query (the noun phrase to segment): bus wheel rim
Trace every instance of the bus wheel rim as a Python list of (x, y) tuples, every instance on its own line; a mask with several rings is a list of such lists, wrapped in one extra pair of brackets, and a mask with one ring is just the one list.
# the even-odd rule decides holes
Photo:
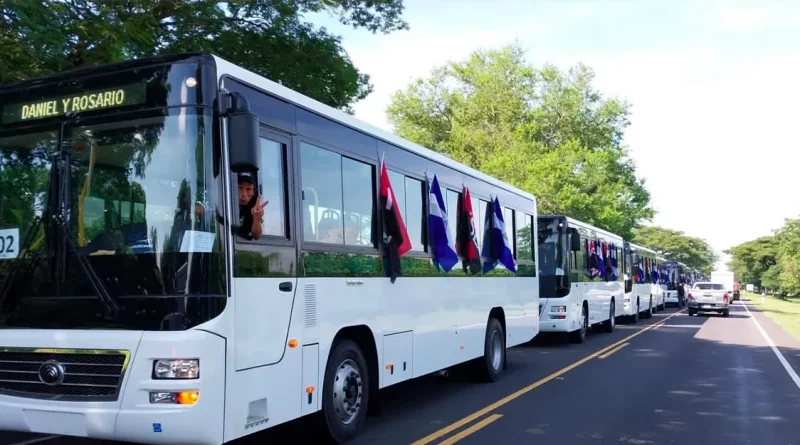
[(491, 350), (492, 358), (491, 356), (492, 366), (494, 370), (500, 370), (502, 363), (502, 340), (500, 332), (496, 330), (492, 332), (491, 339)]
[(363, 384), (359, 368), (353, 360), (347, 358), (338, 368), (334, 379), (333, 392), (333, 401), (334, 409), (338, 418), (341, 423), (346, 425), (352, 423), (357, 417), (362, 404), (363, 397), (362, 384)]

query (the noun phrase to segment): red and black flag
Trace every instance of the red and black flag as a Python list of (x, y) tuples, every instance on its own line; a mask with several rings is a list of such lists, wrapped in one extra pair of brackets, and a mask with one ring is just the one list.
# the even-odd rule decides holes
[(457, 218), (456, 250), (459, 257), (462, 261), (463, 268), (466, 273), (474, 275), (480, 273), (481, 269), (481, 265), (480, 256), (476, 240), (476, 232), (474, 222), (474, 216), (470, 193), (468, 188), (464, 185), (463, 192), (459, 197), (459, 202)]
[(387, 276), (391, 277), (391, 282), (394, 283), (397, 277), (401, 275), (401, 268), (400, 257), (411, 250), (411, 243), (399, 209), (397, 203), (389, 178), (385, 164), (382, 160), (381, 165), (380, 188), (380, 203), (383, 216), (383, 223), (385, 262), (385, 268)]

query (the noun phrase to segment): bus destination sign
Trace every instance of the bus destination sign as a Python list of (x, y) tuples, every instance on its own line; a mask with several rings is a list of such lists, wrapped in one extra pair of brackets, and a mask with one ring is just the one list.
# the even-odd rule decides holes
[(138, 104), (146, 102), (145, 83), (89, 92), (83, 94), (46, 98), (4, 106), (2, 116), (2, 124), (35, 120), (58, 116), (73, 112), (83, 112)]

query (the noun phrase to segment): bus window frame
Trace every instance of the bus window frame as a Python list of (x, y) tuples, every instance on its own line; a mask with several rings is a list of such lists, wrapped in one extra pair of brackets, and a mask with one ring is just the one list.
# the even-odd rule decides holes
[(372, 192), (373, 204), (372, 227), (372, 236), (373, 246), (363, 246), (327, 243), (306, 240), (302, 230), (296, 229), (298, 244), (300, 252), (314, 252), (355, 254), (368, 255), (381, 255), (382, 216), (378, 209), (380, 201), (379, 174), (379, 164), (375, 160), (353, 151), (348, 150), (305, 136), (295, 136), (295, 152), (294, 157), (296, 161), (294, 172), (297, 179), (294, 186), (296, 194), (295, 209), (297, 216), (298, 227), (305, 227), (305, 214), (303, 210), (302, 193), (302, 179), (301, 172), (302, 166), (301, 143), (305, 143), (337, 154), (368, 165), (372, 168)]
[[(288, 213), (285, 215), (286, 233), (285, 237), (274, 235), (263, 234), (260, 239), (245, 239), (233, 233), (234, 251), (238, 250), (236, 246), (241, 245), (264, 245), (282, 247), (292, 247), (296, 245), (295, 234), (296, 220), (293, 205), (295, 200), (294, 173), (296, 163), (294, 153), (293, 137), (283, 132), (261, 124), (259, 131), (259, 139), (263, 138), (283, 144), (284, 150), (283, 163), (284, 201), (284, 211)], [(239, 202), (234, 200), (239, 185), (235, 181), (235, 176), (231, 171), (231, 191), (228, 195), (228, 199), (232, 200), (231, 209)], [(263, 187), (263, 183), (259, 174), (258, 179), (259, 186)]]

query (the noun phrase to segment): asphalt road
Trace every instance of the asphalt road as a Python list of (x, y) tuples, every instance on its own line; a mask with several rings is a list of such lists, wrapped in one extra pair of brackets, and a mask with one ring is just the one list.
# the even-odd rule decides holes
[[(530, 344), (509, 350), (508, 368), (501, 381), (493, 384), (478, 384), (456, 372), (447, 377), (431, 376), (392, 387), (382, 393), (381, 416), (370, 417), (366, 431), (353, 445), (380, 444), (550, 444), (706, 444), (800, 445), (800, 379), (796, 383), (768, 343), (754, 319), (784, 357), (788, 368), (800, 373), (800, 344), (764, 315), (737, 305), (728, 317), (701, 314), (695, 318), (672, 309), (633, 325), (618, 324), (614, 334), (592, 334), (582, 346), (542, 336)], [(260, 443), (289, 444), (316, 442), (311, 421), (304, 419), (237, 442), (243, 445)], [(112, 444), (107, 442), (37, 436), (0, 432), (0, 445), (41, 445)]]

